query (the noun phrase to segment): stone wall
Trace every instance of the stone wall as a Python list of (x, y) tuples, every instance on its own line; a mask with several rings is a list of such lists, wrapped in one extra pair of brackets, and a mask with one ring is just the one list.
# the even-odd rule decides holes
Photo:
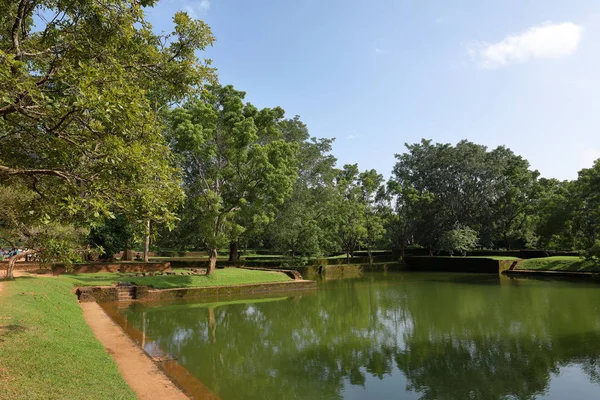
[(403, 264), (396, 262), (389, 263), (357, 264), (333, 265), (320, 265), (301, 267), (298, 269), (306, 279), (313, 279), (320, 275), (320, 276), (332, 278), (333, 277), (355, 277), (359, 276), (364, 272), (378, 272), (397, 271), (405, 269)]
[(144, 289), (136, 291), (136, 300), (146, 300), (150, 301), (178, 299), (190, 299), (208, 297), (227, 296), (245, 294), (268, 293), (282, 292), (300, 290), (313, 290), (317, 289), (317, 283), (314, 281), (291, 281), (287, 282), (283, 282), (259, 284), (209, 287), (188, 288), (168, 289), (161, 290), (149, 289), (146, 292)]
[(482, 273), (499, 273), (501, 269), (501, 262), (504, 265), (514, 261), (503, 261), (486, 258), (445, 257), (406, 257), (405, 260), (406, 265), (409, 270), (447, 272), (459, 272)]
[(118, 288), (115, 286), (111, 287), (84, 287), (78, 288), (75, 292), (80, 302), (91, 302), (95, 301), (99, 303), (111, 302), (115, 302), (119, 300), (118, 292)]
[[(181, 288), (171, 289), (154, 289), (144, 286), (135, 286), (135, 300), (150, 301), (180, 299), (189, 299), (247, 294), (271, 293), (284, 292), (303, 290), (317, 290), (317, 283), (313, 281), (300, 280), (296, 281), (256, 284), (207, 287)], [(119, 300), (118, 289), (116, 286), (104, 287), (82, 287), (75, 290), (80, 302), (96, 301), (100, 303), (115, 302)]]

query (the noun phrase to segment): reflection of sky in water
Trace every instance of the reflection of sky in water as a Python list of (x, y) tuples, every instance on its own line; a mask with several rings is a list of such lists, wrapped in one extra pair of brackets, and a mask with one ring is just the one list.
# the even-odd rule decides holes
[(570, 365), (560, 368), (559, 374), (553, 374), (548, 388), (544, 394), (539, 397), (539, 399), (550, 400), (567, 400), (590, 399), (600, 399), (598, 385), (592, 382), (579, 365)]
[[(139, 309), (130, 313), (131, 320), (139, 325), (144, 310), (147, 334), (224, 400), (261, 399), (435, 399), (462, 400), (466, 398), (499, 400), (510, 399), (600, 399), (600, 367), (595, 367), (594, 357), (600, 359), (600, 313), (596, 313), (600, 299), (600, 288), (570, 283), (524, 281), (512, 286), (489, 285), (489, 277), (484, 278), (486, 284), (477, 285), (477, 277), (471, 276), (467, 285), (458, 279), (444, 280), (445, 274), (438, 274), (428, 283), (426, 275), (397, 274), (404, 277), (402, 285), (389, 285), (396, 275), (391, 274), (381, 286), (378, 281), (329, 282), (326, 289), (313, 295), (284, 298), (273, 301), (202, 306), (198, 304)], [(151, 342), (144, 348), (151, 354), (157, 351), (157, 346)], [(418, 277), (418, 284), (410, 285), (409, 277)]]
[(342, 393), (344, 400), (362, 400), (369, 399), (369, 393), (377, 393), (377, 399), (389, 399), (416, 400), (420, 399), (421, 395), (412, 391), (406, 391), (407, 381), (405, 375), (394, 366), (392, 373), (385, 379), (380, 379), (368, 373), (365, 368), (361, 368), (361, 372), (366, 376), (365, 382), (362, 387), (352, 384), (349, 379), (344, 379)]

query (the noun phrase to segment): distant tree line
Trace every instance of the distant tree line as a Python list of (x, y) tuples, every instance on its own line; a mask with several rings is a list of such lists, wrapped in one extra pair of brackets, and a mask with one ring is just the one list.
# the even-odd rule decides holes
[(600, 186), (600, 161), (581, 171), (574, 182), (541, 178), (524, 159), (503, 146), (492, 150), (464, 140), (455, 145), (434, 143), (429, 140), (407, 145), (406, 152), (398, 155), (389, 181), (375, 170), (361, 171), (355, 163), (338, 168), (331, 153), (332, 139), (313, 138), (299, 117), (287, 117), (280, 107), (260, 109), (245, 101), (245, 93), (218, 83), (211, 62), (195, 55), (214, 42), (209, 27), (181, 12), (175, 14), (173, 33), (156, 35), (144, 18), (144, 9), (154, 3), (110, 0), (100, 5), (93, 1), (48, 1), (41, 4), (24, 0), (5, 3), (5, 16), (0, 23), (0, 244), (46, 251), (45, 259), (65, 260), (89, 245), (108, 256), (143, 244), (146, 260), (150, 245), (177, 249), (206, 248), (214, 270), (219, 250), (228, 247), (231, 261), (237, 260), (240, 248), (262, 248), (293, 257), (343, 252), (350, 258), (356, 250), (394, 249), (402, 253), (409, 247), (423, 247), (432, 254), (442, 251), (462, 253), (472, 248), (501, 249), (541, 248), (586, 250), (591, 255), (599, 252)]

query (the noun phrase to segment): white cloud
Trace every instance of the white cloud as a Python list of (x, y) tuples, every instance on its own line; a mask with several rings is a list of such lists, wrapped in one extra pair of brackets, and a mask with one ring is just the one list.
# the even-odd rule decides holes
[(376, 47), (375, 46), (374, 52), (377, 54), (382, 54), (386, 52), (386, 51), (380, 48)]
[(358, 139), (363, 137), (365, 135), (359, 134), (357, 134), (353, 133), (346, 136), (345, 137), (346, 140), (353, 140)]
[(189, 15), (192, 19), (198, 19), (200, 14), (205, 14), (211, 8), (211, 4), (210, 0), (201, 0), (198, 2), (189, 2), (185, 4), (184, 9)]
[(211, 5), (210, 0), (201, 0), (198, 6), (199, 9), (203, 11), (207, 11), (210, 9)]
[(472, 44), (468, 49), (468, 53), (482, 68), (498, 68), (516, 62), (525, 62), (534, 58), (557, 58), (567, 56), (575, 52), (581, 42), (584, 30), (583, 26), (568, 22), (556, 24), (547, 22), (543, 24), (532, 27), (521, 33), (509, 35), (501, 41), (496, 43), (481, 42)]

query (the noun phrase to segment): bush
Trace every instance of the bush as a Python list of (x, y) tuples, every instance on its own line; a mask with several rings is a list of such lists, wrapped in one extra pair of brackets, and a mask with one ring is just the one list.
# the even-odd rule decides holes
[(585, 251), (584, 255), (586, 259), (591, 260), (592, 260), (596, 263), (600, 262), (600, 240), (596, 240), (594, 244), (589, 249)]
[(439, 242), (439, 249), (448, 251), (451, 256), (454, 251), (458, 252), (466, 256), (467, 251), (474, 249), (477, 245), (478, 239), (478, 233), (469, 227), (456, 226), (454, 229), (444, 232)]
[(286, 269), (294, 269), (306, 266), (308, 262), (306, 258), (300, 257), (296, 257), (288, 256), (290, 257), (285, 257), (281, 262), (281, 268)]

